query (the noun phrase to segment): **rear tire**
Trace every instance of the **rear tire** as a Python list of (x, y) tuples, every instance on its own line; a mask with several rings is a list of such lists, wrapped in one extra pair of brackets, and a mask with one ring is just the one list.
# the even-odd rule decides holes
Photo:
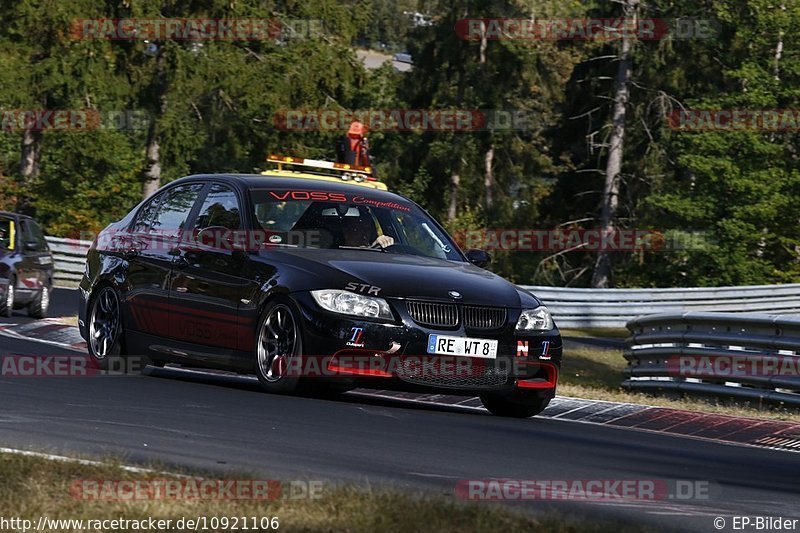
[(528, 418), (536, 415), (542, 412), (548, 406), (550, 399), (545, 397), (545, 399), (527, 396), (511, 396), (485, 395), (480, 397), (483, 404), (492, 414), (496, 416), (518, 418)]
[(13, 275), (10, 276), (6, 292), (0, 300), (0, 316), (5, 317), (11, 317), (13, 312), (14, 307), (15, 293), (16, 279)]
[(302, 333), (300, 328), (299, 313), (295, 310), (295, 306), (288, 298), (278, 297), (270, 302), (263, 311), (256, 334), (256, 345), (255, 352), (256, 374), (262, 388), (267, 392), (285, 394), (294, 392), (300, 383), (300, 377), (294, 369), (299, 368), (296, 363), (302, 360)]
[(44, 285), (36, 297), (28, 306), (28, 315), (33, 318), (42, 319), (46, 317), (49, 308), (52, 288), (48, 285)]

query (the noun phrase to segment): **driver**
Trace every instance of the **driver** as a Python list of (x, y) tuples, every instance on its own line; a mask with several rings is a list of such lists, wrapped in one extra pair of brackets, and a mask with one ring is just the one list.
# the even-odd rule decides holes
[(370, 222), (361, 217), (344, 216), (341, 220), (341, 226), (344, 246), (353, 247), (376, 247), (385, 248), (394, 245), (394, 239), (387, 235), (379, 235), (371, 244), (370, 241), (375, 233), (374, 226), (370, 227)]

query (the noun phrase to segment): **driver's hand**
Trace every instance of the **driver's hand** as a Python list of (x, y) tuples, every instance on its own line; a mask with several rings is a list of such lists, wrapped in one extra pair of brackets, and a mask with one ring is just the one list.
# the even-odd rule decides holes
[(378, 247), (385, 248), (394, 245), (394, 239), (387, 235), (381, 235), (372, 243), (371, 247)]

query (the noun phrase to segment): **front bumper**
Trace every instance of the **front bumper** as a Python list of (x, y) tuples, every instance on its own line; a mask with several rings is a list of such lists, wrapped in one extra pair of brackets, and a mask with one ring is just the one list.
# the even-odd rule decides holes
[[(406, 311), (402, 300), (388, 299), (397, 317), (394, 322), (381, 322), (334, 314), (321, 309), (306, 291), (291, 294), (301, 313), (304, 361), (310, 362), (311, 371), (303, 364), (298, 370), (303, 377), (321, 376), (347, 381), (349, 386), (370, 387), (426, 392), (438, 391), (453, 394), (523, 394), (544, 398), (554, 397), (562, 358), (562, 339), (557, 329), (539, 333), (517, 334), (514, 329), (520, 310), (509, 309), (506, 325), (494, 330), (481, 330), (459, 327), (447, 329), (434, 329), (417, 324)], [(427, 354), (428, 340), (431, 334), (498, 340), (497, 359)]]

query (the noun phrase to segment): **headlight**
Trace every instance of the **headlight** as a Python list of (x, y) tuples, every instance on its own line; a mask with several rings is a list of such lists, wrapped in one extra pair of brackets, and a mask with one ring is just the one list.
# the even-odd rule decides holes
[(343, 290), (318, 290), (310, 292), (314, 299), (322, 308), (332, 312), (341, 314), (371, 318), (387, 319), (392, 320), (394, 317), (388, 304), (384, 299), (370, 296), (366, 296)]
[(527, 309), (523, 310), (517, 323), (516, 328), (517, 331), (547, 331), (554, 328), (554, 323), (551, 314), (545, 306), (541, 306), (534, 309)]

